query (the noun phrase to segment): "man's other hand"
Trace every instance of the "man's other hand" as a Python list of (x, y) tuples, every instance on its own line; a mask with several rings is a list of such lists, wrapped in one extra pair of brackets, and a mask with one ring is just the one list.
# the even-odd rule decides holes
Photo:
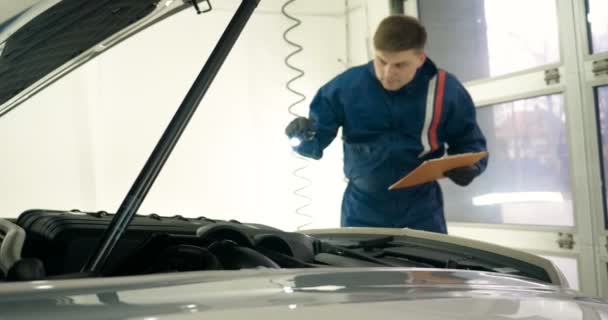
[(445, 172), (445, 176), (449, 178), (456, 184), (460, 186), (468, 186), (480, 173), (480, 169), (476, 166), (466, 167), (456, 168)]

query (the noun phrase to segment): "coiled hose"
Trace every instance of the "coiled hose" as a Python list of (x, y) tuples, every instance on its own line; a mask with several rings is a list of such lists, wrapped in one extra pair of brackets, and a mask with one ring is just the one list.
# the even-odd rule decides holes
[[(288, 112), (295, 117), (302, 116), (293, 111), (294, 107), (306, 100), (306, 96), (292, 87), (292, 83), (305, 75), (304, 71), (290, 63), (290, 59), (295, 55), (303, 51), (303, 47), (297, 43), (290, 40), (287, 36), (290, 32), (301, 24), (301, 20), (293, 16), (286, 11), (286, 8), (296, 0), (288, 0), (282, 6), (281, 11), (283, 15), (294, 23), (286, 29), (283, 34), (283, 39), (291, 46), (296, 49), (284, 58), (284, 62), (287, 67), (297, 72), (297, 75), (291, 78), (285, 85), (286, 89), (298, 97), (288, 108)], [(305, 209), (310, 206), (313, 199), (304, 192), (312, 186), (312, 181), (302, 173), (309, 167), (310, 163), (308, 159), (299, 155), (295, 151), (291, 154), (302, 162), (302, 166), (298, 166), (291, 174), (302, 181), (302, 186), (292, 192), (295, 196), (304, 200), (304, 204), (295, 209), (295, 214), (302, 217), (307, 218), (304, 224), (298, 225), (297, 230), (301, 230), (311, 224), (313, 220), (313, 216), (305, 212)]]

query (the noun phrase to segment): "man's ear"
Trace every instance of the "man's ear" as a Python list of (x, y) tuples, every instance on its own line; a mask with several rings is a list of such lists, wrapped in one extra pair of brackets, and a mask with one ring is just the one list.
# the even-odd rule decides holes
[(423, 65), (426, 60), (427, 57), (425, 52), (421, 50), (419, 54), (419, 60), (420, 62), (419, 67)]

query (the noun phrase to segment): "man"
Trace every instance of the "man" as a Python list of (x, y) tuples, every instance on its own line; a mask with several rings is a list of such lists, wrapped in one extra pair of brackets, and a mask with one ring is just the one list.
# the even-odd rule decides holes
[[(286, 135), (303, 141), (294, 148), (299, 154), (315, 159), (321, 159), (324, 150), (336, 136), (339, 127), (343, 128), (344, 172), (349, 181), (342, 201), (342, 226), (410, 228), (447, 234), (441, 190), (437, 182), (388, 192), (388, 187), (426, 160), (444, 156), (446, 143), (448, 155), (487, 150), (485, 139), (476, 122), (474, 105), (467, 91), (454, 76), (438, 69), (425, 55), (426, 30), (415, 18), (399, 15), (386, 17), (380, 24), (374, 36), (375, 59), (367, 64), (349, 69), (321, 87), (310, 105), (310, 118), (297, 117), (286, 128)], [(487, 158), (470, 167), (458, 168), (445, 174), (457, 184), (465, 187), (486, 168)]]

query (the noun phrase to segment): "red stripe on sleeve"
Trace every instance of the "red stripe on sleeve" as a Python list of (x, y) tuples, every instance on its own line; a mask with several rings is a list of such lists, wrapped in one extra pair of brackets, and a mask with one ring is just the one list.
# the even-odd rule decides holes
[(446, 74), (444, 70), (440, 70), (438, 76), (438, 81), (435, 96), (434, 114), (431, 126), (429, 133), (429, 140), (431, 147), (431, 151), (436, 151), (439, 147), (437, 136), (437, 131), (441, 118), (444, 93), (445, 85), (445, 80)]

